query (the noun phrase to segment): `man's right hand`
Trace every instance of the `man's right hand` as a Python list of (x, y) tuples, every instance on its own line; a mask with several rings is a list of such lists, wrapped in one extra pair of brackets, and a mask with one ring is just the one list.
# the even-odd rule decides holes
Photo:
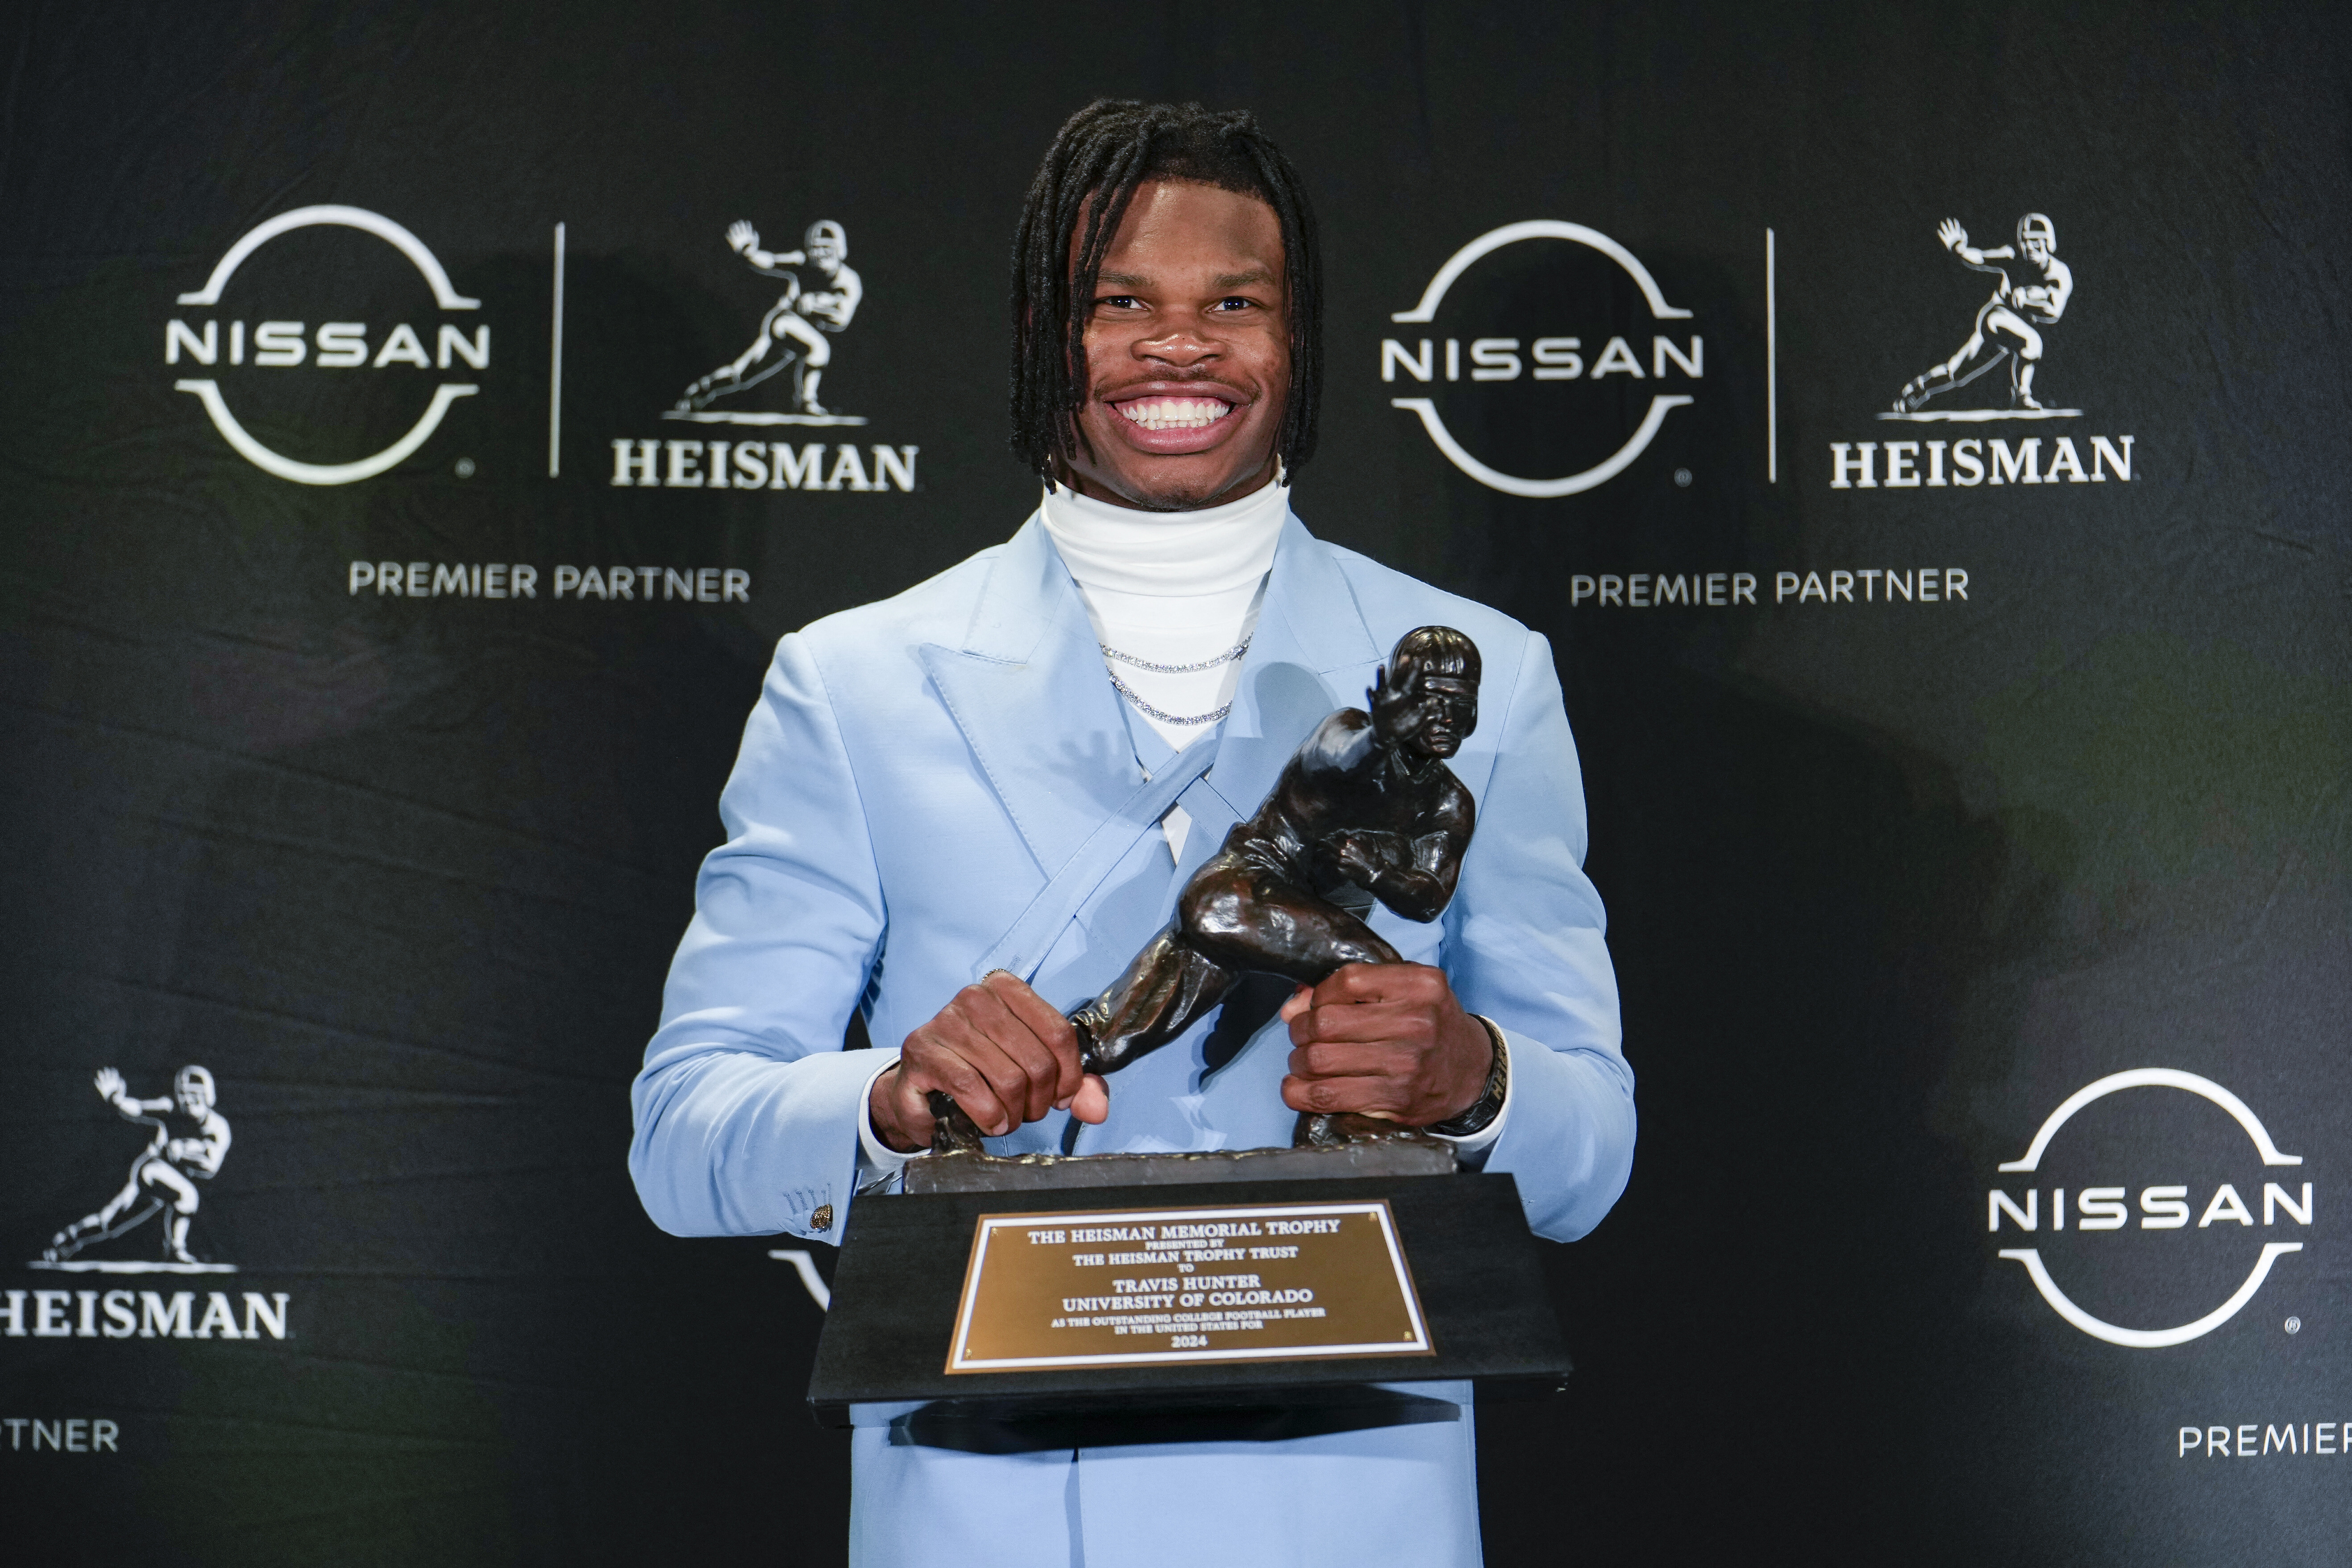
[(877, 1135), (894, 1151), (911, 1153), (930, 1147), (934, 1121), (925, 1096), (934, 1090), (946, 1092), (989, 1137), (1003, 1136), (1025, 1122), (1042, 1120), (1051, 1110), (1066, 1109), (1082, 1122), (1099, 1123), (1108, 1115), (1108, 1089), (1101, 1077), (1083, 1072), (1075, 1026), (1031, 988), (1009, 972), (998, 971), (960, 992), (936, 1016), (906, 1037), (898, 1064), (876, 1079), (869, 1093), (869, 1115)]

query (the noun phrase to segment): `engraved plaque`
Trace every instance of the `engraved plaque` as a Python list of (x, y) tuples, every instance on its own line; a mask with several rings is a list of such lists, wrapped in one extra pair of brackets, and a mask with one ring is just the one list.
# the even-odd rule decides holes
[(1208, 1207), (982, 1215), (976, 1222), (946, 1373), (961, 1373), (1197, 1363), (1433, 1355), (1435, 1351), (1386, 1200)]

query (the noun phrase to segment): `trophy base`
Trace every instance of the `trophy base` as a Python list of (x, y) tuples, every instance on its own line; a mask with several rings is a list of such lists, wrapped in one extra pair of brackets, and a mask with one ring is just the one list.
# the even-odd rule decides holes
[(904, 1170), (904, 1192), (909, 1194), (1053, 1191), (1113, 1187), (1153, 1187), (1247, 1181), (1447, 1175), (1458, 1168), (1452, 1144), (1423, 1134), (1400, 1133), (1330, 1145), (1182, 1152), (996, 1156), (970, 1151), (942, 1152), (910, 1163)]
[[(1350, 1180), (1232, 1179), (1257, 1163), (1237, 1154), (1222, 1165), (1227, 1178), (1174, 1193), (1147, 1182), (1075, 1194), (985, 1189), (871, 1199), (853, 1207), (808, 1394), (822, 1424), (851, 1426), (859, 1406), (934, 1401), (894, 1439), (995, 1453), (1118, 1440), (1154, 1441), (1218, 1435), (1292, 1436), (1437, 1416), (1370, 1384), (1475, 1380), (1483, 1394), (1551, 1393), (1570, 1369), (1546, 1279), (1546, 1252), (1529, 1233), (1511, 1176), (1468, 1173)], [(1156, 1300), (1112, 1300), (1110, 1247), (1130, 1245), (1181, 1281), (1192, 1247), (1230, 1247), (1238, 1257), (1199, 1255), (1196, 1270), (1260, 1277), (1267, 1288), (1307, 1286), (1319, 1316), (1276, 1317), (1269, 1303), (1263, 1323), (1085, 1325), (1083, 1314), (1126, 1314)], [(1282, 1215), (1304, 1207), (1316, 1215), (1379, 1209), (1398, 1244), (1394, 1262), (1315, 1257), (1345, 1238), (1280, 1230)], [(1071, 1226), (1113, 1226), (1129, 1237), (1170, 1219), (1188, 1226), (1257, 1205), (1274, 1210), (1245, 1240), (1211, 1241), (1105, 1243), (1103, 1258), (1070, 1257), (1095, 1238)], [(1343, 1345), (1307, 1342), (1325, 1324), (1402, 1304), (1415, 1315), (1420, 1342), (1378, 1351), (1362, 1331)], [(1174, 1310), (1236, 1318), (1244, 1280), (1192, 1274), (1201, 1292), (1168, 1302)], [(1023, 1276), (1081, 1264), (1107, 1300), (1066, 1301), (1058, 1273), (1033, 1290)], [(1009, 1329), (1038, 1342), (982, 1364), (963, 1353)], [(1110, 1156), (1053, 1162), (1055, 1166), (1110, 1166)]]

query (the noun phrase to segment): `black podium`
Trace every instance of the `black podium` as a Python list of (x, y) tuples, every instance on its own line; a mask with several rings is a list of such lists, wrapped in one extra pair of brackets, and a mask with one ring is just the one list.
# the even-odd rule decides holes
[[(1033, 1445), (1122, 1440), (1121, 1432), (1230, 1432), (1235, 1416), (1263, 1436), (1345, 1426), (1351, 1408), (1372, 1419), (1412, 1419), (1412, 1399), (1371, 1385), (1467, 1379), (1496, 1393), (1554, 1392), (1570, 1369), (1512, 1177), (1470, 1173), (1202, 1181), (1199, 1170), (1182, 1185), (1060, 1186), (867, 1196), (853, 1207), (808, 1396), (820, 1422), (846, 1426), (856, 1405), (931, 1400), (922, 1417), (934, 1432), (965, 1424), (973, 1433), (1018, 1426), (1051, 1433)], [(988, 1354), (973, 1319), (988, 1308), (989, 1274), (1049, 1263), (1064, 1274), (1024, 1288), (1056, 1317), (1020, 1325), (1030, 1344), (1081, 1341), (1097, 1352), (1087, 1364), (1027, 1364), (1057, 1356)], [(1402, 1296), (1359, 1267), (1355, 1283), (1316, 1290), (1253, 1289), (1300, 1252), (1284, 1237), (1336, 1246), (1343, 1225), (1366, 1232), (1399, 1263)], [(1383, 1332), (1404, 1324), (1398, 1354), (1359, 1344), (1295, 1350), (1243, 1343), (1281, 1337), (1280, 1315), (1324, 1317), (1324, 1309), (1284, 1304), (1317, 1299), (1344, 1317), (1350, 1295), (1382, 1293)], [(1059, 1279), (1118, 1275), (1119, 1295), (1053, 1296)], [(1181, 1331), (1223, 1316), (1216, 1333)], [(1069, 1275), (1063, 1258), (1101, 1268)]]

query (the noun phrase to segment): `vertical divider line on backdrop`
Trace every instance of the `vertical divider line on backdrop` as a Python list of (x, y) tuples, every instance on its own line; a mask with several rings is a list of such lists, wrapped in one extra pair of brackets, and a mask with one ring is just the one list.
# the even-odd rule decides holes
[(1765, 231), (1765, 293), (1767, 347), (1767, 416), (1768, 482), (1777, 484), (1777, 321), (1774, 230), (1768, 226)]
[(562, 385), (566, 232), (566, 225), (559, 221), (553, 227), (553, 274), (548, 461), (548, 476), (552, 479), (560, 476), (560, 425)]

